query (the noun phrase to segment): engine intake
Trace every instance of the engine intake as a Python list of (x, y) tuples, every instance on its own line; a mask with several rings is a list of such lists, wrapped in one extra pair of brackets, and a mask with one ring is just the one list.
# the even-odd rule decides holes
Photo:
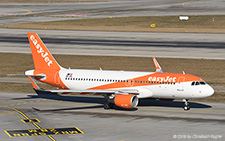
[(114, 104), (119, 107), (126, 108), (136, 108), (138, 104), (138, 97), (135, 95), (115, 95), (114, 100)]

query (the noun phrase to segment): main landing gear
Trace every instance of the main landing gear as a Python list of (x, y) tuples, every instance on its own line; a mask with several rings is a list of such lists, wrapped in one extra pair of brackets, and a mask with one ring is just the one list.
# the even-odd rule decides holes
[(114, 104), (112, 103), (107, 102), (107, 103), (104, 104), (104, 109), (113, 109), (114, 108)]
[(114, 103), (112, 103), (114, 96), (112, 95), (108, 95), (104, 97), (107, 98), (107, 101), (104, 105), (104, 109), (114, 109), (115, 107)]
[(183, 109), (186, 111), (190, 110), (189, 103), (188, 104), (188, 99), (183, 99), (184, 103), (184, 105)]

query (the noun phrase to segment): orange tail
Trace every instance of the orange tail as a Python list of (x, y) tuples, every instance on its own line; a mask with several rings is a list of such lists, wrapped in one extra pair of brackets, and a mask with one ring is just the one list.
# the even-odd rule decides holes
[[(37, 80), (51, 85), (65, 89), (67, 89), (67, 88), (63, 83), (61, 80), (59, 73), (62, 67), (59, 65), (49, 51), (40, 38), (36, 33), (28, 33), (28, 37), (30, 45), (33, 58), (33, 61), (35, 66), (35, 70), (31, 70), (29, 73), (29, 74), (34, 75), (39, 75), (46, 76), (41, 78), (37, 77), (33, 77)], [(39, 87), (35, 86), (33, 87), (36, 89)]]
[(32, 54), (35, 67), (36, 70), (44, 70), (48, 69), (55, 70), (60, 70), (61, 67), (56, 61), (44, 44), (40, 38), (36, 33), (28, 33), (28, 37), (31, 49)]

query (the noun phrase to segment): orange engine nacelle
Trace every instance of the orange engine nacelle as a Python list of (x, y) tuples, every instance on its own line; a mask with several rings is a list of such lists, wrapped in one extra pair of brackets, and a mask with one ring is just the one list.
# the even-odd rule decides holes
[(119, 107), (126, 108), (136, 108), (138, 104), (138, 97), (135, 95), (115, 95), (114, 100), (114, 104)]

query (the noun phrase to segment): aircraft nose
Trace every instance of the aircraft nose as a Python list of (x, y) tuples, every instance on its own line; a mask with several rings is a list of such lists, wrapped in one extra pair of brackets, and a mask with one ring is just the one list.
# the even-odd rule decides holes
[(210, 86), (208, 84), (207, 89), (207, 97), (212, 96), (214, 93), (214, 89)]

